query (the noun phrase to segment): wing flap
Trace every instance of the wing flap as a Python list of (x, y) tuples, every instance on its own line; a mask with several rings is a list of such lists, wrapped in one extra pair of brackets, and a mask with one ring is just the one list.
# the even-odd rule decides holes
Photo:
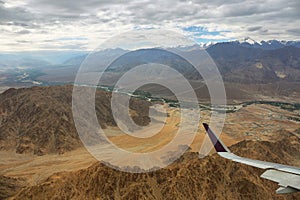
[[(286, 193), (289, 191), (300, 191), (300, 179), (298, 175), (285, 172), (271, 169), (264, 172), (261, 176), (263, 178), (276, 182), (281, 186), (284, 188), (279, 188), (277, 191), (277, 193)], [(285, 190), (282, 189), (285, 188)]]
[(292, 193), (300, 191), (299, 190), (289, 187), (281, 187), (277, 189), (276, 192), (278, 194), (287, 194)]

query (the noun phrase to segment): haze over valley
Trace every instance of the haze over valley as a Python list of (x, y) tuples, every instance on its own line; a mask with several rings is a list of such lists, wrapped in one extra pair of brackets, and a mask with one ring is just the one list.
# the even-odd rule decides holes
[[(266, 99), (275, 101), (287, 99), (296, 103), (299, 96), (299, 83), (300, 79), (299, 58), (300, 53), (299, 42), (280, 42), (275, 40), (267, 42), (256, 43), (244, 41), (235, 41), (212, 44), (204, 50), (201, 46), (188, 46), (184, 48), (180, 47), (172, 50), (193, 59), (193, 55), (199, 55), (202, 51), (206, 50), (218, 67), (224, 81), (229, 102), (237, 101), (262, 100)], [(78, 69), (88, 54), (88, 52), (34, 52), (26, 56), (26, 53), (4, 54), (0, 57), (0, 62), (2, 73), (0, 78), (2, 91), (10, 87), (27, 87), (37, 85), (44, 85), (69, 84), (73, 83)], [(108, 49), (97, 52), (97, 69), (89, 69), (91, 72), (104, 70), (107, 65), (109, 60), (113, 60), (119, 56), (125, 54), (129, 57), (125, 58), (121, 62), (126, 62), (126, 65), (131, 66), (135, 63), (135, 54), (143, 52), (141, 50), (135, 51), (130, 51), (122, 49)], [(201, 76), (196, 77), (187, 64), (179, 65), (178, 70), (185, 71), (191, 70), (185, 75), (198, 88), (205, 88)], [(104, 84), (114, 86), (114, 80), (118, 78), (121, 71), (116, 70), (112, 70), (113, 65), (107, 71), (108, 77)], [(207, 90), (203, 89), (199, 89), (198, 93), (199, 100), (208, 101), (209, 97)], [(144, 55), (155, 57), (160, 49), (150, 49), (145, 51)], [(53, 57), (59, 57), (55, 61), (49, 62)], [(171, 61), (165, 60), (161, 62), (168, 63)], [(149, 61), (144, 61), (141, 63), (146, 63)], [(173, 65), (176, 64), (173, 60)]]

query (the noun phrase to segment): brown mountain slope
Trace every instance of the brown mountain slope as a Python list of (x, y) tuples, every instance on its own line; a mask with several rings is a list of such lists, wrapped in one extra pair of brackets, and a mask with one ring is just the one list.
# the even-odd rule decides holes
[[(199, 159), (196, 153), (187, 152), (180, 160), (168, 167), (151, 173), (135, 174), (120, 172), (112, 169), (100, 163), (97, 163), (87, 169), (82, 170), (75, 172), (67, 172), (54, 174), (42, 183), (35, 186), (29, 187), (24, 189), (13, 198), (16, 199), (231, 199), (249, 199), (253, 200), (258, 199), (263, 200), (276, 199), (280, 200), (291, 199), (300, 199), (299, 193), (291, 195), (276, 195), (274, 191), (278, 188), (277, 184), (259, 177), (263, 171), (258, 169), (229, 161), (222, 158), (215, 154), (204, 158), (205, 159)], [(284, 139), (273, 142), (263, 142), (245, 141), (237, 144), (231, 147), (232, 151), (240, 155), (263, 160), (280, 162), (284, 164), (289, 163), (294, 163), (299, 160), (300, 150), (300, 139), (296, 136), (288, 132), (284, 132)]]
[[(38, 155), (42, 155), (46, 153), (61, 153), (75, 149), (81, 145), (77, 132), (75, 128), (72, 113), (72, 86), (52, 86), (48, 87), (38, 87), (18, 89), (10, 89), (0, 95), (0, 150), (14, 150), (18, 153), (33, 153)], [(105, 128), (107, 126), (115, 126), (115, 122), (111, 113), (110, 104), (111, 94), (100, 90), (96, 92), (96, 111), (99, 123)], [(138, 124), (146, 124), (149, 122), (148, 113), (149, 103), (144, 101), (133, 100), (131, 108), (137, 113), (134, 119)]]
[(13, 178), (0, 175), (0, 199), (4, 199), (9, 197), (15, 194), (22, 188), (26, 186), (26, 183), (24, 179), (18, 178)]

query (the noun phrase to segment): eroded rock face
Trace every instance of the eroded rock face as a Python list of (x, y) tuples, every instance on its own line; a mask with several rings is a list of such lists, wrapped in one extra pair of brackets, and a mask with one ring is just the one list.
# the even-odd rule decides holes
[(23, 179), (19, 178), (15, 178), (4, 176), (0, 176), (0, 199), (5, 199), (14, 195), (22, 188), (26, 186), (26, 181)]
[[(0, 150), (14, 150), (18, 153), (33, 153), (37, 155), (42, 155), (50, 153), (63, 153), (67, 151), (73, 150), (81, 146), (82, 144), (79, 138), (74, 124), (72, 112), (72, 86), (52, 86), (48, 87), (38, 87), (19, 89), (10, 89), (0, 95)], [(115, 126), (116, 124), (112, 115), (110, 107), (110, 103), (111, 93), (98, 90), (96, 93), (96, 111), (99, 122), (104, 129), (107, 126)], [(131, 104), (135, 106), (130, 107), (136, 114), (133, 119), (138, 125), (147, 125), (150, 120), (148, 116), (149, 110), (149, 102), (133, 99)]]

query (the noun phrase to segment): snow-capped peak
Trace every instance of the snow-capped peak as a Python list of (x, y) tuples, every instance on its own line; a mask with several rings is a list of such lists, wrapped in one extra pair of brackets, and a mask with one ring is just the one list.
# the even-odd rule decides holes
[(206, 49), (207, 48), (217, 43), (211, 41), (206, 43), (201, 43), (199, 44), (201, 47)]
[(257, 43), (260, 44), (254, 40), (253, 39), (249, 37), (246, 37), (241, 40), (238, 40), (239, 43), (248, 43), (252, 45)]
[(232, 41), (234, 43), (244, 47), (251, 48), (258, 48), (266, 50), (272, 50), (282, 48), (286, 46), (293, 46), (299, 48), (300, 48), (300, 41), (294, 41), (274, 40), (276, 39), (266, 41), (262, 40), (263, 41), (258, 42), (254, 40), (249, 37), (246, 37), (245, 39)]

